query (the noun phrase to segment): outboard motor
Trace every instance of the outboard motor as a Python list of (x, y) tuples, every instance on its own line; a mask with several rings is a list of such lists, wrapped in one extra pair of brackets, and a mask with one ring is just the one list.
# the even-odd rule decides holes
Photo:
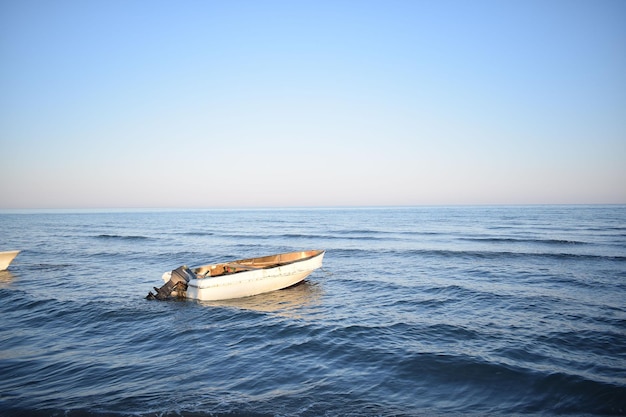
[(196, 275), (186, 266), (182, 266), (174, 270), (172, 270), (170, 280), (160, 288), (153, 287), (157, 294), (150, 292), (146, 298), (150, 300), (154, 299), (163, 300), (169, 298), (172, 292), (176, 291), (179, 295), (187, 289), (187, 284), (191, 279), (195, 279)]

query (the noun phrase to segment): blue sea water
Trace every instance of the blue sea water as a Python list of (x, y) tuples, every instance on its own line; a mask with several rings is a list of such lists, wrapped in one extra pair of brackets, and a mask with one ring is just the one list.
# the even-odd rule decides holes
[[(0, 274), (0, 415), (71, 416), (409, 416), (470, 415), (626, 415), (626, 206), (528, 206), (520, 207), (451, 207), (252, 210), (0, 212), (0, 250), (23, 250), (8, 270)], [(299, 286), (245, 299), (216, 302), (145, 300), (148, 291), (162, 284), (161, 273), (183, 264), (194, 265), (303, 249), (326, 249), (324, 265)]]

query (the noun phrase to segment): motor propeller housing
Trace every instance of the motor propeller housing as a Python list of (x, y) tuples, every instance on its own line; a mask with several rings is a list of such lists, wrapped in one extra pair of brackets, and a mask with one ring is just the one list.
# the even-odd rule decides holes
[(163, 300), (169, 298), (174, 290), (180, 296), (186, 291), (188, 282), (192, 279), (196, 279), (196, 275), (186, 266), (184, 265), (171, 271), (171, 275), (169, 281), (160, 288), (153, 287), (157, 294), (150, 292), (145, 299), (154, 300), (152, 299)]

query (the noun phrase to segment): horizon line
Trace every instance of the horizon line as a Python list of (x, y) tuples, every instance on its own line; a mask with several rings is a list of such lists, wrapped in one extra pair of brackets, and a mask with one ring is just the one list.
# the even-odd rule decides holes
[(626, 203), (453, 203), (451, 204), (426, 204), (404, 205), (363, 205), (309, 206), (209, 206), (187, 207), (151, 207), (147, 206), (137, 207), (125, 207), (121, 206), (113, 207), (38, 207), (4, 208), (0, 207), (0, 213), (7, 214), (12, 212), (16, 213), (35, 212), (54, 212), (58, 213), (67, 212), (155, 212), (178, 211), (227, 211), (231, 210), (243, 211), (248, 210), (252, 211), (259, 210), (330, 210), (353, 209), (397, 209), (428, 208), (499, 207), (542, 207), (593, 206), (597, 207), (606, 206), (626, 206)]

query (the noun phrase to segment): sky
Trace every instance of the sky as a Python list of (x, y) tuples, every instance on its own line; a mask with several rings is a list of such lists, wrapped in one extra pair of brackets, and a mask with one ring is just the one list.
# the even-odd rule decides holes
[(29, 208), (179, 208), (525, 204), (626, 204), (626, 2), (622, 0), (440, 0), (330, 0), (201, 0), (161, 1), (121, 0), (0, 0), (0, 209)]

